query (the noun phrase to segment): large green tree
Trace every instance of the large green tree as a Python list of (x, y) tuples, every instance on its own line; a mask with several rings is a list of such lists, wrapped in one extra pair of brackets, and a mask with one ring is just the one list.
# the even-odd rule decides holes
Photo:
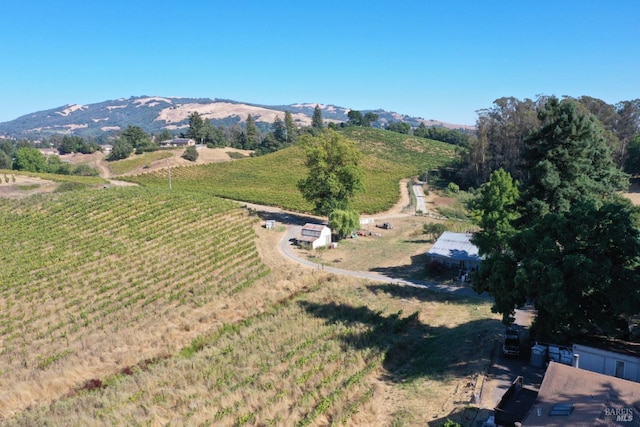
[(628, 184), (625, 176), (615, 167), (602, 126), (595, 117), (577, 106), (576, 101), (551, 98), (539, 110), (538, 117), (542, 125), (527, 138), (523, 150), (524, 161), (519, 175), (524, 177), (520, 194), (514, 191), (515, 182), (502, 172), (494, 174), (488, 184), (482, 188), (473, 213), (483, 231), (473, 238), (485, 260), (473, 282), (477, 292), (488, 291), (494, 298), (494, 310), (503, 314), (504, 321), (510, 321), (514, 308), (528, 301), (533, 301), (538, 312), (534, 326), (538, 337), (549, 339), (569, 339), (583, 333), (623, 336), (629, 332), (624, 317), (640, 312), (640, 237), (634, 221), (637, 211), (617, 193)]
[(246, 119), (245, 128), (244, 149), (254, 150), (259, 147), (260, 141), (260, 132), (252, 115), (248, 114)]
[(198, 112), (192, 112), (188, 118), (189, 128), (187, 133), (187, 137), (193, 139), (199, 143), (202, 143), (205, 136), (205, 121)]
[(373, 122), (377, 121), (379, 117), (378, 114), (371, 112), (367, 112), (363, 117), (362, 125), (365, 127), (370, 127), (373, 123)]
[(288, 144), (293, 144), (297, 143), (298, 135), (298, 129), (290, 112), (285, 110), (284, 121), (286, 133), (286, 140)]
[(38, 149), (29, 147), (22, 147), (17, 150), (15, 154), (15, 159), (13, 163), (13, 169), (36, 172), (47, 172), (47, 162), (45, 157)]
[(12, 167), (13, 162), (11, 158), (4, 151), (0, 150), (0, 169), (11, 169)]
[(350, 110), (347, 114), (348, 119), (348, 124), (354, 126), (362, 126), (363, 124), (363, 116), (361, 112), (356, 110)]
[(628, 144), (627, 151), (627, 157), (625, 161), (625, 166), (624, 168), (626, 172), (632, 175), (636, 175), (640, 174), (640, 134)]
[(131, 155), (134, 151), (134, 147), (126, 140), (122, 138), (118, 138), (114, 143), (110, 154), (108, 158), (109, 161), (114, 161), (118, 160), (125, 159)]
[(333, 210), (348, 210), (351, 200), (356, 193), (364, 189), (363, 183), (364, 171), (360, 163), (362, 155), (354, 143), (335, 131), (325, 130), (316, 136), (308, 135), (301, 136), (301, 142), (305, 155), (305, 163), (309, 170), (308, 177), (298, 182), (298, 186), (304, 198), (315, 205), (314, 212), (319, 215), (328, 216)]
[(0, 151), (2, 151), (6, 154), (11, 158), (14, 154), (16, 149), (12, 143), (8, 140), (0, 140)]
[(511, 240), (516, 233), (516, 229), (514, 223), (519, 217), (517, 206), (519, 195), (518, 184), (505, 169), (499, 169), (491, 174), (488, 182), (482, 185), (479, 190), (478, 195), (471, 203), (471, 217), (481, 229), (473, 235), (472, 242), (479, 248), (479, 255), (484, 257), (479, 269), (475, 274), (474, 287), (479, 293), (487, 292), (494, 296), (494, 303), (493, 310), (504, 315), (503, 320), (507, 323), (513, 321), (514, 306), (521, 305), (526, 298), (520, 290), (514, 288), (513, 279), (517, 262), (510, 247)]
[(145, 151), (150, 151), (156, 148), (156, 144), (152, 140), (151, 136), (144, 131), (141, 127), (129, 125), (121, 133), (120, 138), (135, 149), (136, 153), (140, 154)]
[(358, 212), (354, 210), (349, 210), (335, 209), (329, 213), (328, 220), (329, 218), (328, 225), (340, 240), (348, 236), (360, 227), (360, 221)]
[(312, 125), (311, 123), (312, 128), (317, 129), (321, 129), (324, 127), (323, 120), (322, 111), (319, 106), (320, 105), (316, 105), (312, 116)]

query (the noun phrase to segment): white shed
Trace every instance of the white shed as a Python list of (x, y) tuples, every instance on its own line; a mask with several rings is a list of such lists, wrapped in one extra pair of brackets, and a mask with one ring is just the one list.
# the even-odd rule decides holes
[(604, 339), (596, 344), (589, 343), (577, 344), (573, 344), (574, 364), (582, 369), (636, 382), (640, 382), (640, 344), (615, 340)]
[(302, 228), (300, 237), (297, 239), (299, 244), (310, 245), (314, 249), (321, 247), (328, 247), (331, 243), (331, 229), (324, 225), (320, 224), (307, 223)]

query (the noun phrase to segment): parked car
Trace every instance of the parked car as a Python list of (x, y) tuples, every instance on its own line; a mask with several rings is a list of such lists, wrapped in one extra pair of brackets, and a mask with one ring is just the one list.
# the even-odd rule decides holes
[(512, 356), (516, 357), (520, 355), (521, 340), (520, 333), (518, 329), (514, 327), (506, 327), (503, 343), (503, 355), (508, 356)]

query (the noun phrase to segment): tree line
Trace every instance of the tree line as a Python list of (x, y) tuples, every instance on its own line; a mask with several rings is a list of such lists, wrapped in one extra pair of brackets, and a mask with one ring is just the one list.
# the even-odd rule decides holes
[(470, 143), (470, 138), (468, 134), (456, 129), (451, 129), (435, 126), (427, 127), (423, 121), (415, 129), (405, 122), (391, 122), (386, 125), (385, 129), (391, 131), (408, 135), (439, 141), (466, 148), (468, 148)]
[[(527, 99), (522, 100), (512, 97), (502, 97), (493, 102), (493, 106), (479, 111), (476, 123), (476, 134), (470, 141), (469, 149), (462, 152), (462, 157), (457, 176), (458, 183), (464, 187), (477, 187), (487, 181), (491, 172), (502, 168), (518, 180), (526, 178), (521, 167), (523, 153), (525, 149), (525, 141), (529, 135), (546, 124), (537, 112), (543, 109), (551, 97), (540, 95), (535, 100)], [(618, 168), (632, 174), (640, 174), (640, 99), (625, 101), (612, 105), (601, 100), (587, 96), (577, 98), (565, 97), (566, 101), (572, 101), (580, 112), (587, 115), (593, 115), (603, 129), (603, 135), (613, 161)]]
[[(8, 140), (2, 140), (0, 143), (0, 169), (8, 169), (47, 173), (51, 173), (64, 175), (97, 176), (98, 172), (90, 166), (84, 164), (74, 166), (69, 163), (62, 161), (58, 155), (45, 156), (34, 144), (27, 140), (21, 140), (13, 142)], [(87, 142), (79, 137), (69, 135), (65, 135), (61, 140), (63, 146), (68, 147), (73, 143), (81, 143), (79, 151), (88, 154), (95, 152), (99, 147), (97, 143)]]

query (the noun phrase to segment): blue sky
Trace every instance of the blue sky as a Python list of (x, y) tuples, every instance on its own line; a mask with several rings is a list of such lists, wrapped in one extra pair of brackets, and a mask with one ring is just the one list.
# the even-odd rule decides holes
[(86, 104), (139, 95), (223, 98), (258, 104), (325, 103), (360, 110), (380, 108), (414, 116), (462, 124), (475, 124), (477, 110), (490, 107), (495, 99), (505, 96), (534, 99), (538, 94), (598, 97), (609, 103), (640, 98), (640, 0), (436, 1), (392, 1), (218, 0), (59, 0), (0, 0), (0, 123), (25, 114), (69, 104)]

